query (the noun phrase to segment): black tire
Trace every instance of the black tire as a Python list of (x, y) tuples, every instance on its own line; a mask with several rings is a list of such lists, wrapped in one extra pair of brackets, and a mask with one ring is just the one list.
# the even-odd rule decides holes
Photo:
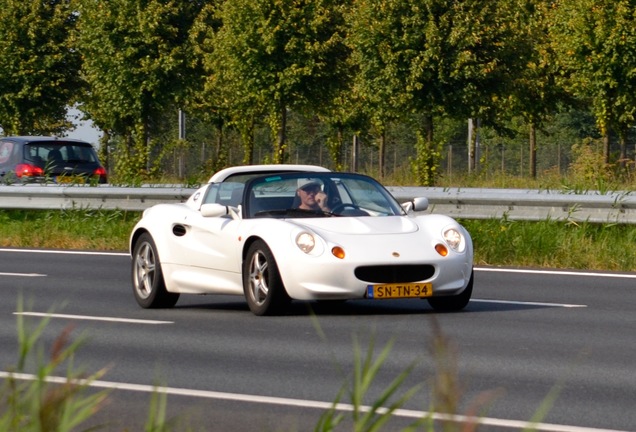
[(169, 293), (166, 289), (158, 253), (156, 246), (150, 234), (144, 233), (137, 240), (133, 248), (132, 263), (132, 284), (134, 297), (139, 305), (144, 308), (169, 308), (174, 306), (179, 298), (179, 293)]
[(450, 312), (459, 311), (465, 308), (469, 304), (473, 289), (473, 272), (467, 286), (460, 294), (451, 296), (430, 297), (427, 300), (431, 307), (437, 311), (444, 312)]
[(258, 316), (279, 314), (286, 305), (290, 304), (290, 299), (283, 285), (276, 262), (271, 251), (263, 241), (258, 240), (250, 245), (242, 268), (244, 293), (246, 300), (251, 311)]

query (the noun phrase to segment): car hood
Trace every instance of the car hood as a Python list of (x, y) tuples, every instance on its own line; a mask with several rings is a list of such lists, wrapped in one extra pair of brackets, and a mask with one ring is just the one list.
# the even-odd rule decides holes
[(288, 220), (290, 222), (302, 227), (306, 227), (314, 231), (319, 232), (353, 235), (387, 235), (412, 233), (420, 230), (417, 224), (412, 218), (402, 216), (368, 217), (342, 217), (320, 218)]

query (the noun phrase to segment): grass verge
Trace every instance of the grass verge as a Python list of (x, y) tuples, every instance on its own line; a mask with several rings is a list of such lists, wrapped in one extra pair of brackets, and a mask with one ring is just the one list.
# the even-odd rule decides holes
[(503, 220), (467, 220), (461, 221), (471, 234), (475, 249), (475, 265), (539, 267), (620, 271), (636, 271), (636, 254), (630, 253), (636, 240), (636, 227), (629, 225), (561, 222), (555, 221), (525, 222)]
[(60, 211), (45, 210), (39, 211), (13, 210), (0, 210), (0, 247), (62, 249), (116, 251), (123, 251), (127, 250), (128, 237), (135, 223), (139, 220), (141, 213), (137, 212), (94, 210), (71, 209)]
[[(549, 220), (537, 222), (513, 221), (505, 219), (461, 220), (471, 234), (475, 245), (475, 265), (539, 267), (618, 271), (636, 271), (636, 255), (630, 252), (636, 242), (636, 227), (628, 225), (563, 222)], [(135, 212), (73, 209), (62, 211), (40, 211), (0, 210), (0, 247), (64, 249), (112, 251), (126, 251), (128, 247), (128, 238), (134, 225), (141, 216), (140, 212)]]

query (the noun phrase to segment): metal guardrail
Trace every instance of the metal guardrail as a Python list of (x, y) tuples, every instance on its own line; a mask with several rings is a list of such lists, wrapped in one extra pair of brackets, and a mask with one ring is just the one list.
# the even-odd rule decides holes
[(94, 186), (72, 185), (68, 186), (24, 184), (20, 185), (0, 186), (0, 209), (57, 209), (88, 208), (97, 209), (141, 211), (155, 204), (170, 202), (184, 202), (196, 189), (177, 187), (146, 186), (136, 188), (105, 185)]
[[(473, 219), (506, 218), (513, 220), (539, 221), (548, 219), (581, 222), (636, 224), (636, 195), (629, 192), (617, 192), (602, 194), (594, 191), (580, 194), (549, 191), (509, 189), (453, 188), (387, 187), (400, 202), (421, 196), (427, 197), (430, 205), (426, 213), (442, 213), (456, 218)], [(69, 209), (76, 208), (113, 209), (140, 211), (158, 203), (183, 202), (197, 189), (180, 187), (148, 186), (134, 188), (105, 185), (94, 186), (26, 185), (0, 186), (0, 209)]]
[(615, 192), (603, 194), (595, 191), (589, 191), (585, 193), (570, 193), (557, 191), (514, 189), (450, 188), (406, 188), (390, 187), (390, 191), (397, 199), (418, 196), (426, 196), (429, 200), (429, 212), (445, 214), (455, 218), (474, 219), (506, 218), (511, 220), (539, 221), (548, 219), (563, 221), (605, 223), (636, 224), (636, 195), (631, 192)]

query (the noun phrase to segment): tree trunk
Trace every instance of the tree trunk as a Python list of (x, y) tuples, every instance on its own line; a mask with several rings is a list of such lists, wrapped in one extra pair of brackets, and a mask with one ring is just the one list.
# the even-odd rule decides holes
[(606, 131), (603, 135), (603, 141), (604, 163), (609, 165), (610, 161), (610, 145), (609, 132)]
[(537, 171), (536, 148), (536, 128), (534, 124), (530, 122), (529, 127), (529, 159), (530, 177), (535, 180), (537, 176)]
[(134, 167), (136, 171), (145, 170), (146, 174), (150, 172), (150, 139), (148, 123), (145, 120), (137, 124), (135, 129), (134, 144), (134, 156), (135, 162), (139, 165)]
[(241, 140), (242, 140), (244, 152), (243, 161), (243, 165), (250, 165), (254, 163), (254, 121), (251, 117), (251, 119), (242, 121), (240, 127)]
[(353, 135), (352, 146), (351, 168), (352, 173), (353, 172), (358, 172), (359, 152), (359, 145), (360, 143), (359, 138), (357, 134)]
[(342, 126), (338, 126), (336, 136), (336, 140), (335, 147), (333, 150), (333, 158), (335, 163), (335, 167), (337, 171), (342, 171), (344, 168), (342, 160), (343, 159), (344, 137), (344, 131)]
[(107, 172), (110, 175), (111, 162), (110, 157), (109, 145), (110, 139), (110, 130), (104, 130), (102, 136), (99, 140), (99, 149), (98, 154), (101, 161), (102, 161)]
[(620, 154), (619, 163), (621, 168), (625, 168), (627, 160), (627, 128), (622, 128), (619, 134)]
[(220, 121), (217, 126), (217, 138), (215, 146), (215, 159), (213, 164), (215, 171), (221, 169), (225, 166), (226, 162), (226, 154), (224, 146), (224, 125), (222, 121)]
[(468, 121), (469, 126), (468, 141), (468, 167), (469, 175), (476, 171), (477, 167), (477, 148), (479, 128), (479, 120), (470, 118)]
[(286, 159), (286, 132), (287, 114), (287, 110), (285, 106), (282, 106), (280, 113), (280, 122), (277, 134), (277, 143), (274, 158), (274, 162), (278, 164), (285, 163)]
[(417, 184), (421, 186), (433, 186), (438, 159), (434, 146), (434, 138), (433, 115), (426, 115), (422, 124), (423, 134), (418, 131), (416, 146), (416, 158), (411, 162), (415, 164), (414, 168)]
[(380, 135), (378, 153), (378, 167), (380, 180), (383, 180), (385, 176), (385, 156), (386, 136), (386, 132), (383, 126)]
[(425, 121), (424, 125), (426, 133), (426, 139), (430, 148), (433, 144), (434, 134), (434, 128), (433, 117), (432, 115), (428, 115), (425, 117)]

